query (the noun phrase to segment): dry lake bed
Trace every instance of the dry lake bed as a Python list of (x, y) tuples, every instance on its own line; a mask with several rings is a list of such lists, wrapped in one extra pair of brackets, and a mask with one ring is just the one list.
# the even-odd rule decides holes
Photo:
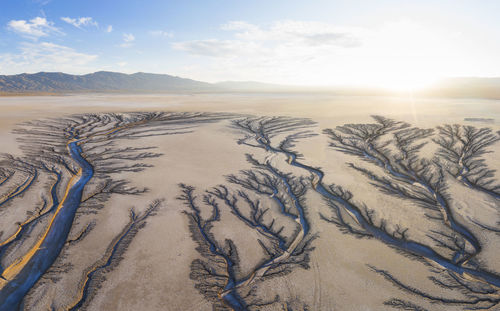
[(89, 94), (50, 96), (0, 97), (0, 310), (500, 310), (500, 149), (500, 102), (493, 100), (396, 97), (338, 96), (327, 94), (275, 94)]

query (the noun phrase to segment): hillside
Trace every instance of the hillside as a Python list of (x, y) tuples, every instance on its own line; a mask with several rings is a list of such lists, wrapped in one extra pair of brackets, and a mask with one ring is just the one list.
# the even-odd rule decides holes
[(169, 75), (144, 73), (125, 74), (121, 73), (101, 71), (84, 75), (73, 75), (62, 73), (42, 72), (34, 74), (4, 75), (0, 77), (0, 92), (24, 93), (37, 92), (47, 92), (90, 91), (189, 91), (194, 90), (201, 91), (215, 88), (211, 84)]
[[(407, 91), (402, 92), (390, 91), (386, 89), (351, 87), (306, 87), (272, 84), (250, 81), (228, 81), (216, 83), (209, 83), (163, 74), (140, 73), (128, 74), (113, 72), (100, 71), (94, 73), (82, 75), (73, 75), (57, 72), (43, 72), (32, 74), (0, 75), (0, 94), (15, 95), (35, 95), (74, 92), (257, 92), (265, 92), (294, 93), (299, 92), (327, 93), (345, 96), (407, 96)], [(413, 91), (413, 97), (470, 98), (500, 99), (500, 78), (486, 78), (462, 77), (445, 79), (425, 89)]]

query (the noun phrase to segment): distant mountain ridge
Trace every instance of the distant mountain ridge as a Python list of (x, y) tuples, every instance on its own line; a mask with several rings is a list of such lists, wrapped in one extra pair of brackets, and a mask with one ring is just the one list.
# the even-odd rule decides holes
[(126, 74), (114, 72), (101, 71), (83, 75), (74, 75), (57, 72), (41, 72), (33, 74), (0, 75), (0, 92), (28, 93), (29, 92), (52, 92), (56, 93), (61, 92), (98, 91), (187, 91), (198, 90), (200, 91), (213, 89), (215, 86), (209, 83), (192, 80), (164, 74), (137, 73), (131, 74)]
[[(406, 95), (406, 92), (397, 92), (374, 88), (318, 87), (307, 87), (273, 84), (251, 81), (228, 81), (216, 83), (208, 83), (165, 74), (137, 73), (131, 74), (103, 71), (82, 75), (74, 75), (57, 72), (41, 72), (33, 74), (0, 75), (0, 94), (59, 93), (84, 92), (214, 92), (273, 92), (282, 93), (295, 92), (328, 93), (347, 96), (351, 95), (364, 96), (381, 96)], [(457, 77), (445, 79), (429, 88), (412, 92), (413, 96), (456, 98), (475, 98), (500, 99), (500, 78)]]

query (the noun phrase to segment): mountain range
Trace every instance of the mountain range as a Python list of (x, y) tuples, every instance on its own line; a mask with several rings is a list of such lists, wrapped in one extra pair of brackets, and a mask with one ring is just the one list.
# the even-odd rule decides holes
[(156, 92), (167, 91), (183, 91), (198, 90), (202, 91), (214, 89), (213, 84), (162, 74), (139, 73), (127, 74), (112, 72), (100, 71), (94, 73), (83, 75), (73, 75), (57, 72), (41, 72), (33, 74), (3, 75), (0, 76), (0, 92), (13, 92), (17, 93), (46, 92), (52, 93), (67, 92), (98, 91), (98, 92), (111, 91), (152, 91)]
[[(395, 92), (377, 89), (326, 87), (304, 87), (290, 86), (249, 81), (230, 81), (215, 83), (208, 83), (165, 74), (138, 73), (128, 74), (114, 72), (101, 71), (83, 75), (74, 75), (57, 72), (41, 72), (33, 74), (0, 75), (0, 94), (61, 93), (84, 92), (325, 92), (343, 95), (394, 95)], [(426, 89), (417, 91), (412, 95), (419, 96), (446, 97), (457, 98), (477, 98), (500, 99), (500, 78), (476, 78), (449, 78), (441, 81), (433, 86)]]

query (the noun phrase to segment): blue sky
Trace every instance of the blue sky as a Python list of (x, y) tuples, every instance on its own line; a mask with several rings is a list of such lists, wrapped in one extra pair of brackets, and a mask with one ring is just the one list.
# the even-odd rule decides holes
[(266, 1), (137, 1), (51, 0), (0, 0), (0, 74), (15, 74), (24, 72), (57, 71), (80, 74), (101, 70), (119, 71), (130, 73), (140, 71), (172, 74), (211, 82), (227, 80), (254, 80), (278, 83), (316, 85), (419, 85), (444, 76), (500, 76), (500, 24), (498, 16), (500, 1), (493, 0), (415, 1), (394, 0)]

